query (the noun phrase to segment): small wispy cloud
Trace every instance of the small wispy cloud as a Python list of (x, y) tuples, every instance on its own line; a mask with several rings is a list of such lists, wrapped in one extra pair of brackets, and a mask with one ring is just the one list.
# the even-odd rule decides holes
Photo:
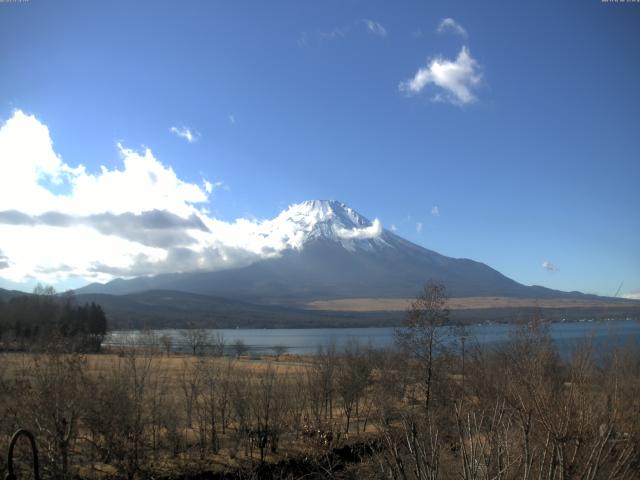
[(235, 115), (231, 114), (227, 116), (230, 124), (235, 124), (236, 122), (236, 120)]
[(371, 19), (357, 20), (345, 25), (339, 26), (326, 30), (318, 30), (315, 32), (302, 32), (297, 40), (298, 46), (302, 48), (309, 47), (312, 43), (316, 43), (320, 44), (324, 42), (339, 40), (351, 35), (362, 31), (362, 25), (368, 34), (384, 37), (388, 35), (387, 29), (381, 23)]
[(558, 270), (557, 266), (548, 260), (544, 260), (542, 264), (542, 268), (550, 272), (554, 272)]
[(185, 126), (179, 127), (173, 126), (170, 128), (170, 132), (186, 140), (188, 143), (192, 143), (196, 142), (200, 135), (196, 132), (191, 130), (189, 127)]
[(391, 231), (396, 232), (398, 230), (396, 225), (394, 224), (393, 223), (390, 227)]
[(320, 39), (331, 40), (342, 38), (346, 36), (349, 31), (349, 27), (336, 27), (328, 31), (322, 31), (318, 33)]
[(346, 37), (350, 30), (348, 26), (346, 27), (337, 27), (327, 30), (319, 30), (312, 32), (301, 32), (297, 40), (298, 47), (303, 48), (307, 48), (316, 45), (320, 45), (329, 42), (337, 41)]
[(412, 78), (399, 84), (399, 90), (410, 95), (418, 94), (430, 84), (439, 87), (440, 91), (433, 99), (437, 101), (443, 101), (459, 105), (471, 104), (477, 100), (474, 90), (481, 82), (482, 76), (480, 65), (471, 55), (468, 47), (463, 46), (455, 60), (450, 60), (439, 57), (431, 60), (426, 67), (420, 68)]
[(465, 38), (468, 38), (468, 34), (465, 28), (457, 22), (452, 18), (445, 18), (439, 23), (437, 30), (438, 33), (445, 33), (449, 32), (457, 34)]
[(366, 26), (369, 33), (383, 37), (387, 37), (387, 31), (385, 27), (380, 23), (370, 19), (363, 19), (363, 21)]
[(416, 225), (416, 231), (417, 233), (421, 233), (423, 229), (423, 224), (422, 222), (418, 222)]
[(214, 190), (218, 188), (226, 188), (225, 184), (221, 181), (211, 182), (207, 180), (203, 180), (203, 184), (205, 191), (209, 194), (213, 193)]
[(431, 210), (431, 215), (434, 216), (440, 216), (439, 206), (433, 206)]
[(309, 34), (306, 32), (301, 32), (297, 40), (298, 47), (303, 48), (308, 46), (309, 44)]

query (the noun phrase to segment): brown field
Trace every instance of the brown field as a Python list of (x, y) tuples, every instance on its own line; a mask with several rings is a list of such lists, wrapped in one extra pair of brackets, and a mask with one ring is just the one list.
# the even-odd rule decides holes
[[(235, 402), (242, 404), (250, 418), (245, 419), (254, 430), (265, 420), (261, 415), (274, 415), (272, 422), (282, 422), (269, 427), (282, 429), (278, 453), (267, 448), (263, 455), (266, 461), (275, 462), (294, 456), (304, 456), (332, 446), (319, 436), (307, 437), (298, 430), (291, 434), (290, 428), (302, 429), (302, 405), (307, 402), (298, 397), (314, 377), (314, 358), (287, 354), (277, 357), (273, 355), (232, 357), (192, 356), (126, 347), (108, 350), (100, 354), (55, 354), (20, 352), (0, 352), (0, 386), (43, 382), (50, 387), (47, 377), (54, 373), (63, 378), (54, 381), (66, 401), (86, 411), (94, 393), (84, 392), (81, 400), (66, 392), (65, 384), (82, 383), (93, 389), (108, 392), (121, 381), (128, 385), (125, 391), (135, 399), (133, 409), (145, 418), (138, 447), (147, 450), (147, 462), (152, 461), (155, 474), (172, 476), (176, 471), (214, 470), (219, 472), (243, 468), (260, 458), (258, 442), (240, 430), (242, 421), (234, 414)], [(71, 454), (74, 471), (84, 478), (121, 478), (126, 469), (121, 460), (112, 464), (89, 452), (91, 433), (81, 420), (77, 424), (75, 449)], [(32, 423), (33, 409), (46, 410), (47, 398), (38, 394), (30, 408), (10, 410), (15, 397), (8, 391), (0, 391), (0, 413), (13, 412), (18, 423), (12, 426), (0, 424), (0, 452), (5, 452), (10, 434), (19, 426), (35, 431), (41, 449), (49, 449), (40, 428)], [(314, 429), (328, 429), (340, 439), (345, 415), (336, 398), (318, 422), (308, 421)], [(212, 418), (207, 416), (207, 401), (216, 401), (217, 436), (220, 448), (213, 453), (209, 444)], [(354, 414), (351, 420), (351, 435), (353, 439), (374, 430), (373, 422)], [(118, 424), (120, 414), (127, 418), (131, 412), (114, 410), (109, 413), (111, 421)], [(64, 370), (74, 371), (75, 365), (81, 369), (83, 380), (67, 375)], [(219, 402), (223, 400), (227, 405), (226, 419), (220, 417)], [(174, 424), (173, 455), (167, 425)], [(0, 478), (4, 478), (6, 467), (0, 460)], [(215, 391), (207, 390), (208, 381), (215, 381)], [(17, 396), (31, 396), (27, 391), (16, 390)], [(19, 398), (17, 405), (32, 403)], [(294, 419), (291, 409), (301, 411)], [(268, 380), (271, 374), (276, 374), (273, 381)], [(110, 402), (116, 400), (108, 395), (106, 399)], [(369, 416), (372, 409), (369, 405), (366, 410)], [(260, 396), (267, 395), (271, 400)]]
[[(311, 365), (310, 360), (306, 357), (291, 355), (284, 355), (279, 359), (273, 356), (266, 355), (259, 358), (242, 357), (238, 358), (224, 357), (218, 358), (206, 357), (209, 363), (218, 368), (230, 366), (236, 371), (250, 373), (261, 373), (270, 367), (278, 374), (299, 374), (303, 372)], [(203, 357), (176, 354), (172, 353), (171, 355), (159, 354), (153, 356), (153, 361), (163, 372), (166, 377), (171, 378), (177, 377), (184, 368), (196, 365)], [(105, 353), (84, 355), (86, 362), (86, 371), (96, 375), (110, 370), (115, 363), (121, 362), (123, 357), (113, 349), (110, 351), (106, 349)], [(9, 375), (28, 364), (41, 355), (29, 353), (2, 353), (1, 357), (5, 373)]]
[[(119, 347), (101, 354), (74, 354), (54, 347), (47, 353), (0, 353), (0, 453), (7, 451), (10, 435), (21, 427), (32, 431), (37, 439), (43, 479), (141, 479), (210, 478), (204, 472), (230, 473), (232, 478), (309, 479), (313, 478), (403, 480), (497, 478), (519, 480), (530, 470), (534, 479), (590, 478), (580, 472), (601, 471), (600, 479), (635, 480), (634, 469), (640, 462), (640, 351), (637, 344), (612, 351), (607, 362), (599, 365), (587, 340), (573, 358), (563, 361), (556, 353), (544, 324), (534, 320), (517, 331), (511, 341), (497, 350), (471, 346), (459, 353), (441, 349), (437, 326), (428, 324), (405, 340), (407, 349), (420, 346), (413, 356), (402, 350), (377, 351), (353, 344), (341, 354), (332, 349), (313, 357), (289, 355), (239, 358), (166, 354), (158, 345)], [(29, 471), (30, 458), (24, 447), (17, 455), (22, 472)], [(468, 475), (470, 465), (482, 465), (491, 476)], [(403, 475), (405, 466), (410, 473), (425, 467), (430, 475)], [(265, 461), (274, 469), (268, 477), (260, 473)], [(7, 465), (0, 456), (0, 479), (7, 473)]]
[[(448, 307), (452, 310), (486, 309), (505, 308), (528, 308), (532, 307), (547, 308), (605, 308), (618, 307), (629, 304), (634, 305), (632, 301), (624, 300), (565, 299), (546, 299), (542, 300), (529, 298), (491, 297), (461, 297), (448, 299)], [(304, 307), (314, 310), (364, 312), (405, 311), (414, 299), (408, 298), (352, 298), (350, 299), (320, 300), (307, 303)]]

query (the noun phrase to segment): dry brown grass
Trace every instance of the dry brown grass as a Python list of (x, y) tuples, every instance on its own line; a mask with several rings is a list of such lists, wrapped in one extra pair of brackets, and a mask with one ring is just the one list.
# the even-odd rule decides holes
[[(498, 297), (461, 297), (448, 299), (448, 307), (452, 310), (486, 309), (505, 308), (592, 308), (599, 308), (618, 307), (632, 302), (621, 299), (617, 300), (577, 299), (545, 299)], [(366, 312), (383, 311), (405, 311), (414, 299), (406, 298), (353, 298), (349, 299), (319, 300), (305, 304), (306, 308), (314, 310)]]
[[(234, 378), (245, 376), (257, 384), (261, 375), (270, 370), (290, 381), (303, 376), (312, 365), (312, 358), (293, 355), (250, 357), (210, 357), (172, 354), (168, 355), (157, 352), (150, 353), (140, 350), (135, 352), (135, 362), (144, 365), (147, 359), (153, 364), (150, 376), (157, 375), (163, 387), (167, 389), (171, 405), (181, 406), (184, 399), (183, 384), (185, 372), (193, 372), (200, 361), (206, 361), (206, 368), (218, 367), (222, 370), (230, 369)], [(237, 426), (235, 419), (228, 424), (226, 435), (218, 431), (221, 451), (200, 453), (197, 447), (199, 436), (197, 419), (191, 426), (184, 425), (184, 411), (179, 407), (174, 413), (180, 425), (179, 430), (183, 450), (175, 455), (170, 455), (164, 452), (154, 459), (154, 472), (169, 476), (178, 472), (205, 470), (223, 471), (232, 470), (257, 460), (257, 446), (248, 458), (242, 446), (234, 446)], [(99, 381), (100, 376), (108, 378), (119, 372), (126, 372), (124, 366), (133, 359), (131, 349), (113, 350), (109, 352), (83, 355), (84, 371), (88, 378)], [(4, 378), (31, 378), (34, 367), (48, 356), (44, 353), (0, 352), (0, 364)], [(304, 438), (286, 431), (282, 435), (282, 447), (277, 454), (265, 451), (265, 462), (276, 462), (284, 458), (307, 455), (317, 447), (317, 440)], [(93, 461), (83, 462), (76, 456), (72, 467), (85, 478), (118, 478), (118, 471), (114, 466)], [(343, 423), (342, 413), (336, 404), (332, 412), (336, 428)], [(1, 437), (0, 445), (5, 444), (9, 438)], [(86, 437), (88, 432), (81, 428), (81, 436)], [(367, 425), (368, 433), (374, 429), (371, 425)], [(354, 429), (356, 424), (361, 419), (354, 419)], [(69, 358), (78, 356), (69, 354)], [(149, 390), (148, 395), (154, 394)]]
[[(278, 359), (273, 356), (231, 358), (227, 357), (216, 358), (206, 357), (209, 361), (213, 361), (216, 366), (227, 367), (230, 361), (232, 367), (235, 371), (251, 373), (260, 373), (265, 371), (270, 367), (279, 375), (293, 375), (303, 373), (311, 364), (309, 358), (299, 356), (287, 355)], [(156, 368), (160, 369), (169, 379), (177, 379), (186, 366), (192, 366), (205, 357), (200, 357), (189, 355), (167, 354), (157, 354), (153, 357)], [(111, 371), (116, 363), (123, 361), (123, 355), (112, 351), (100, 354), (89, 354), (85, 355), (87, 372), (94, 376)], [(38, 356), (43, 354), (21, 353), (3, 353), (1, 358), (6, 374), (10, 376), (18, 370), (24, 369)]]

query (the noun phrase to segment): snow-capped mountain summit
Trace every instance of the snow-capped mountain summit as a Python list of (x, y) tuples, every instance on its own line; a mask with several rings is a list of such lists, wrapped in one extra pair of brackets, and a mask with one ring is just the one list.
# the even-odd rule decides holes
[(349, 251), (354, 251), (358, 249), (371, 250), (377, 246), (384, 247), (390, 245), (384, 240), (381, 222), (377, 219), (371, 221), (343, 203), (331, 200), (312, 200), (292, 205), (264, 225), (267, 235), (280, 236), (287, 247), (300, 250), (309, 242), (322, 240), (335, 242), (340, 244)]
[(527, 287), (508, 278), (485, 264), (468, 259), (451, 258), (412, 243), (383, 228), (377, 219), (370, 221), (342, 202), (323, 200), (314, 200), (292, 205), (273, 219), (252, 224), (251, 239), (254, 251), (268, 251), (268, 256), (260, 258), (245, 266), (222, 270), (164, 274), (127, 280), (117, 279), (106, 284), (95, 284), (79, 289), (79, 293), (100, 293), (123, 294), (153, 290), (171, 290), (265, 303), (297, 303), (320, 299), (379, 297), (385, 298), (414, 297), (426, 281), (435, 280), (444, 283), (450, 296), (502, 296), (540, 298), (561, 296), (567, 294), (537, 287)]

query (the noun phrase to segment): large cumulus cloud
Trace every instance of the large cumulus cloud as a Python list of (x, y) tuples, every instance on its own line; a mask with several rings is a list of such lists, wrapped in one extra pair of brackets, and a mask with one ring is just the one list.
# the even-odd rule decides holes
[[(301, 247), (305, 235), (295, 218), (289, 221), (286, 212), (271, 220), (260, 221), (242, 218), (229, 222), (210, 217), (207, 208), (216, 185), (204, 179), (189, 181), (179, 178), (171, 167), (159, 161), (148, 147), (140, 151), (116, 144), (121, 163), (117, 168), (102, 167), (93, 173), (82, 165), (69, 165), (56, 152), (47, 126), (34, 116), (16, 110), (7, 121), (0, 125), (0, 284), (13, 285), (32, 280), (56, 284), (79, 278), (81, 283), (163, 273), (221, 269), (247, 265), (257, 260), (277, 256), (287, 249)], [(337, 233), (340, 238), (353, 240), (377, 237), (383, 230), (378, 220), (353, 230), (339, 229)]]
[(203, 212), (214, 190), (209, 181), (191, 182), (179, 178), (173, 169), (159, 161), (148, 147), (139, 152), (117, 143), (121, 166), (111, 169), (104, 166), (92, 173), (83, 165), (68, 165), (56, 151), (47, 126), (34, 116), (17, 110), (0, 127), (0, 277), (14, 283), (34, 279), (54, 283), (70, 278), (80, 278), (90, 281), (107, 281), (116, 276), (133, 276), (174, 271), (227, 268), (277, 254), (283, 246), (261, 236), (262, 222), (240, 219), (230, 223), (211, 218)]

